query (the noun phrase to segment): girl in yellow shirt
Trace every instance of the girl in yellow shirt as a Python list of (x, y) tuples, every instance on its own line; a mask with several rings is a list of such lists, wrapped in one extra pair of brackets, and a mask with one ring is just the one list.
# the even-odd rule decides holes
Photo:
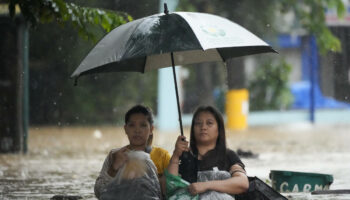
[(97, 198), (99, 198), (101, 194), (106, 187), (113, 179), (122, 165), (126, 162), (127, 158), (126, 152), (131, 150), (138, 151), (144, 151), (150, 154), (150, 157), (157, 169), (159, 179), (162, 176), (164, 171), (167, 167), (169, 163), (170, 158), (170, 154), (165, 150), (161, 148), (157, 147), (152, 147), (153, 133), (154, 126), (153, 125), (153, 117), (151, 109), (147, 107), (140, 105), (136, 105), (129, 110), (125, 115), (125, 122), (124, 129), (127, 136), (130, 144), (121, 148), (112, 149), (106, 158), (103, 165), (99, 175), (95, 182), (94, 191)]

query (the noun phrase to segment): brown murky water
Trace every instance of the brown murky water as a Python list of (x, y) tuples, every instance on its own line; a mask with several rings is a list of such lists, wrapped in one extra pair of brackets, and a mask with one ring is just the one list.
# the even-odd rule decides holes
[[(79, 195), (86, 199), (95, 199), (93, 192), (94, 181), (101, 167), (107, 152), (112, 148), (127, 145), (127, 139), (122, 129), (114, 127), (32, 127), (29, 132), (29, 152), (25, 155), (16, 155), (10, 154), (0, 155), (0, 199), (48, 199), (55, 195)], [(350, 189), (350, 125), (329, 125), (325, 126), (319, 125), (315, 126), (307, 124), (295, 124), (282, 126), (266, 127), (252, 127), (245, 131), (227, 131), (227, 143), (230, 148), (235, 150), (239, 148), (252, 151), (259, 154), (258, 158), (248, 158), (242, 159), (245, 164), (249, 176), (256, 176), (265, 181), (269, 180), (269, 170), (286, 170), (332, 174), (335, 179), (330, 189)], [(156, 130), (154, 144), (173, 152), (174, 141), (179, 133), (161, 133)], [(290, 199), (350, 199), (350, 195), (312, 195), (308, 193), (284, 193)]]

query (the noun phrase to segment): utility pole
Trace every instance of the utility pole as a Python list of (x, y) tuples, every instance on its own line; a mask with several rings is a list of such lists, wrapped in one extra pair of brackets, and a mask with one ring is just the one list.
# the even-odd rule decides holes
[(227, 71), (228, 76), (227, 77), (229, 90), (226, 95), (226, 108), (227, 124), (227, 128), (234, 130), (243, 130), (247, 128), (247, 120), (249, 109), (249, 93), (245, 85), (244, 58), (233, 58), (226, 61)]

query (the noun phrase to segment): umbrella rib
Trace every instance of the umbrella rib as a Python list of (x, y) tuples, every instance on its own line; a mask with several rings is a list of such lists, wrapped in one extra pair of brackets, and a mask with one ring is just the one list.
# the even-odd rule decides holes
[(219, 50), (221, 49), (219, 48), (216, 49), (216, 50), (220, 57), (222, 61), (222, 62), (226, 63), (226, 61), (221, 54)]

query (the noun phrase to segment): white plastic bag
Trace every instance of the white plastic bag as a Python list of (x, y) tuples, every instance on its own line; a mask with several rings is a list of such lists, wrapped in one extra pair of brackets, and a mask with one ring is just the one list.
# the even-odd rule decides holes
[[(200, 182), (204, 182), (214, 180), (225, 180), (232, 177), (231, 176), (230, 173), (226, 171), (214, 171), (209, 170), (211, 171), (199, 171), (197, 175), (197, 181)], [(226, 193), (223, 193), (215, 191), (208, 191), (199, 195), (199, 199), (202, 200), (210, 200), (214, 199), (227, 200), (232, 200), (236, 199), (232, 196)]]
[(115, 200), (120, 199), (137, 200), (141, 199), (146, 200), (157, 200), (161, 199), (161, 193), (160, 186), (157, 174), (157, 170), (154, 164), (150, 158), (149, 154), (142, 151), (131, 151), (127, 152), (128, 160), (118, 171), (115, 177), (112, 182), (107, 185), (105, 192), (101, 193), (100, 200)]

